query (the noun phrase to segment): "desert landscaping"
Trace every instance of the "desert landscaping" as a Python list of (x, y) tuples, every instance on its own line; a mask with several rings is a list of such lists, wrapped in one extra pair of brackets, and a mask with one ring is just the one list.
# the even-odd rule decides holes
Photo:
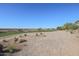
[(73, 23), (67, 23), (62, 26), (58, 26), (57, 28), (53, 28), (49, 29), (51, 28), (45, 29), (40, 28), (36, 29), (1, 29), (0, 32), (0, 55), (3, 56), (75, 56), (79, 55), (79, 46), (78, 48), (79, 42), (79, 21), (77, 21)]
[(0, 39), (0, 55), (2, 55), (6, 56), (4, 55), (9, 56), (72, 56), (79, 55), (79, 46), (78, 48), (79, 42), (79, 30), (77, 29), (72, 31), (66, 30), (60, 30), (50, 31), (46, 32), (48, 31), (33, 32), (29, 33), (28, 31), (26, 34), (26, 32), (15, 34), (7, 36), (1, 36)]
[(79, 12), (78, 14), (79, 10), (79, 4), (77, 3), (1, 3), (0, 6), (0, 56), (79, 56)]
[(78, 4), (72, 3), (1, 3), (0, 6), (0, 56), (79, 56), (79, 12), (78, 14), (79, 10), (79, 4), (77, 3)]

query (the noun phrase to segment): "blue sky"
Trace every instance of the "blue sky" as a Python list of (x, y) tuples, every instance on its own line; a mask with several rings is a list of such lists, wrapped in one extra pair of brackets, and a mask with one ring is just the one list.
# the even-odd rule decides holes
[(0, 28), (41, 28), (39, 27), (44, 28), (51, 28), (59, 26), (64, 24), (65, 23), (69, 22), (73, 22), (79, 19), (79, 4), (60, 4), (62, 3), (58, 4), (56, 4), (52, 3), (50, 4), (46, 3), (48, 4), (44, 3), (40, 4), (42, 3), (33, 4), (35, 3), (29, 3), (21, 4), (23, 3), (19, 4), (12, 4), (8, 3), (10, 4), (0, 4)]

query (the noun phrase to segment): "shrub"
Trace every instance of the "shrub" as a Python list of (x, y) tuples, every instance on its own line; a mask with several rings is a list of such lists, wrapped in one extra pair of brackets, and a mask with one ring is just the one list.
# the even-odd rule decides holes
[(21, 38), (22, 38), (22, 35), (18, 36)]
[(4, 52), (3, 51), (3, 46), (4, 45), (0, 44), (0, 53)]
[(25, 38), (27, 35), (28, 34), (24, 34)]
[(5, 48), (2, 50), (6, 53), (13, 53), (21, 50), (18, 48), (17, 50), (16, 45), (17, 44), (11, 44), (9, 45)]
[(3, 42), (8, 42), (8, 40), (3, 40)]
[(14, 37), (15, 41), (14, 39), (15, 43), (20, 39), (15, 37), (15, 39)]
[(37, 34), (36, 32), (36, 36), (39, 36), (38, 32)]
[(56, 30), (62, 30), (64, 29), (60, 26), (56, 28), (58, 29)]
[(24, 32), (23, 29), (18, 29), (18, 32)]
[(2, 44), (0, 44), (0, 56), (4, 56), (4, 51), (3, 50), (4, 48)]
[(77, 24), (73, 23), (67, 23), (62, 26), (57, 27), (57, 30), (75, 30), (79, 28), (79, 26)]
[(65, 23), (67, 24), (63, 24), (65, 25), (63, 26), (65, 30), (75, 30), (79, 28), (79, 26), (75, 24), (71, 23)]
[(28, 41), (24, 39), (21, 39), (19, 43), (23, 43)]
[(73, 30), (69, 30), (69, 31), (72, 35), (74, 33)]
[(42, 31), (40, 34), (41, 35), (43, 35)]

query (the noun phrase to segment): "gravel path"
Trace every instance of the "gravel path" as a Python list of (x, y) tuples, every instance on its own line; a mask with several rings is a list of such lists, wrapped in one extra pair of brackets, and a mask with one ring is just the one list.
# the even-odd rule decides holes
[[(74, 55), (72, 56), (79, 55), (79, 38), (76, 38), (75, 34), (70, 34), (69, 32), (63, 31), (56, 31), (54, 32), (46, 32), (42, 34), (45, 34), (43, 35), (37, 36), (35, 36), (35, 33), (31, 33), (29, 34), (28, 35), (25, 39), (27, 39), (28, 40), (26, 44), (28, 45), (24, 47), (23, 50), (17, 53), (15, 53), (12, 55), (19, 56), (70, 56)], [(45, 37), (44, 35), (46, 35)]]

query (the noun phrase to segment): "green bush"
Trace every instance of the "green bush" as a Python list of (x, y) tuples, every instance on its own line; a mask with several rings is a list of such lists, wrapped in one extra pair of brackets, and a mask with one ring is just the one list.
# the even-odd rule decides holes
[(79, 26), (75, 23), (67, 23), (62, 26), (57, 27), (57, 30), (75, 30), (79, 28)]
[(7, 48), (4, 49), (5, 52), (9, 53), (13, 53), (16, 48), (15, 45), (8, 45)]
[(57, 27), (57, 30), (62, 30), (64, 29), (60, 26), (61, 27)]
[[(21, 45), (18, 45), (14, 43), (10, 44), (3, 48), (3, 52), (5, 55), (14, 53), (21, 51), (21, 48), (17, 48)], [(6, 53), (7, 53), (8, 54), (6, 54)]]
[(79, 28), (79, 26), (75, 24), (71, 23), (66, 23), (66, 25), (65, 23), (63, 27), (64, 29), (65, 30), (75, 30)]

